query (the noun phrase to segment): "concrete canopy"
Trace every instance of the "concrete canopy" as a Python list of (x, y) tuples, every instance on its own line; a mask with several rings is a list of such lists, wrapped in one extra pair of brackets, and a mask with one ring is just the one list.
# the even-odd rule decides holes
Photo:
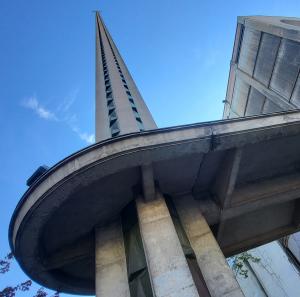
[(94, 226), (104, 226), (118, 218), (123, 208), (140, 192), (142, 187), (141, 168), (152, 165), (155, 182), (163, 194), (182, 199), (187, 195), (193, 195), (201, 206), (204, 215), (214, 232), (225, 255), (231, 255), (299, 230), (300, 216), (299, 208), (300, 188), (300, 112), (293, 111), (276, 114), (187, 125), (129, 134), (97, 143), (82, 150), (63, 160), (49, 170), (27, 190), (16, 208), (10, 225), (9, 236), (11, 248), (24, 271), (34, 280), (47, 287), (64, 292), (79, 294), (94, 294)]

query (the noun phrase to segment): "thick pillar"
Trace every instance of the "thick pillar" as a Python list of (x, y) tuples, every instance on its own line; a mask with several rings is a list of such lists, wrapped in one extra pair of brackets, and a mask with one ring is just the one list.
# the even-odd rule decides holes
[(192, 196), (185, 196), (183, 197), (178, 197), (174, 199), (175, 205), (181, 222), (196, 256), (197, 261), (209, 291), (212, 297), (243, 297), (244, 295), (241, 290), (216, 240), (199, 208), (199, 202), (195, 201)]
[(95, 279), (96, 287), (96, 297), (130, 297), (127, 275), (126, 261), (121, 224), (119, 221), (103, 228), (97, 228), (95, 232), (95, 247), (96, 275)]
[(193, 280), (174, 226), (166, 204), (164, 198), (161, 194), (157, 193), (155, 199), (147, 202), (141, 197), (136, 200), (137, 209), (141, 235), (145, 252), (153, 292), (155, 297), (197, 297), (199, 296)]

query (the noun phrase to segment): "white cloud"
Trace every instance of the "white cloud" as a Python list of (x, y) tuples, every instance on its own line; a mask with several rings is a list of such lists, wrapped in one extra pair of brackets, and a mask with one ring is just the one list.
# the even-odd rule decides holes
[(52, 120), (56, 121), (58, 120), (55, 114), (41, 105), (35, 96), (31, 96), (33, 97), (26, 98), (23, 100), (22, 105), (27, 108), (30, 109), (32, 109), (39, 117), (44, 119), (47, 120)]
[(74, 89), (63, 99), (62, 103), (58, 106), (57, 111), (60, 112), (60, 111), (65, 112), (69, 111), (69, 110), (73, 104), (77, 97), (79, 91), (78, 89)]
[(50, 120), (59, 122), (64, 123), (84, 142), (89, 145), (95, 142), (95, 135), (83, 132), (78, 128), (78, 122), (77, 115), (73, 113), (73, 114), (69, 111), (73, 103), (76, 99), (78, 92), (77, 88), (68, 95), (64, 100), (62, 104), (58, 106), (55, 113), (47, 109), (43, 106), (41, 104), (38, 100), (36, 96), (32, 96), (24, 99), (21, 103), (23, 107), (32, 110), (41, 118), (45, 120)]
[(73, 125), (74, 126), (70, 126), (70, 127), (73, 131), (74, 132), (78, 135), (80, 139), (84, 141), (88, 144), (93, 144), (95, 141), (95, 135), (93, 134), (89, 134), (85, 132), (81, 132), (79, 128), (78, 127)]
[(95, 136), (94, 134), (80, 133), (78, 134), (80, 138), (88, 144), (93, 144), (95, 141)]

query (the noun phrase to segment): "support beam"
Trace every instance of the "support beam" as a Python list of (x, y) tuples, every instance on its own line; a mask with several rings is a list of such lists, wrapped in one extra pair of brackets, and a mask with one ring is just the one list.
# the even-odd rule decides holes
[(174, 199), (175, 205), (181, 222), (185, 231), (196, 256), (197, 261), (209, 291), (212, 297), (240, 297), (244, 296), (232, 272), (227, 263), (223, 254), (210, 229), (205, 219), (200, 210), (199, 205), (193, 198), (192, 196), (186, 196), (184, 197), (178, 197)]
[(141, 235), (146, 256), (147, 263), (153, 291), (155, 297), (197, 297), (199, 296), (186, 260), (180, 243), (168, 209), (163, 196), (158, 192), (155, 199), (147, 202), (140, 196), (136, 201), (137, 209)]
[[(230, 207), (231, 203), (232, 194), (235, 188), (236, 181), (238, 174), (241, 160), (242, 156), (242, 150), (240, 147), (235, 149), (229, 150), (225, 156), (218, 174), (217, 175), (214, 186), (214, 191), (222, 208)], [(224, 227), (223, 217), (221, 212), (220, 220), (217, 237), (219, 241)]]
[(154, 177), (153, 166), (150, 162), (149, 164), (145, 164), (141, 166), (142, 179), (143, 189), (144, 199), (147, 201), (151, 200), (155, 198), (155, 186)]
[(300, 173), (294, 173), (285, 175), (262, 180), (250, 184), (246, 184), (238, 187), (235, 190), (232, 194), (232, 202), (233, 206), (241, 206), (248, 203), (254, 205), (260, 201), (260, 207), (266, 206), (273, 203), (280, 203), (282, 202), (296, 199), (300, 197)]
[(240, 69), (239, 69), (236, 64), (236, 71), (235, 69), (236, 75), (236, 77), (238, 77), (251, 86), (252, 86), (257, 90), (264, 95), (283, 110), (297, 109), (297, 107), (293, 104), (289, 102), (283, 97), (276, 92), (269, 88), (268, 88), (258, 81), (256, 80)]
[(243, 241), (240, 241), (235, 244), (230, 245), (222, 248), (223, 252), (226, 256), (226, 257), (230, 257), (237, 254), (248, 250), (268, 243), (279, 239), (287, 235), (300, 231), (298, 228), (298, 230), (293, 227), (288, 226), (284, 226), (273, 230), (270, 232), (265, 233), (255, 237), (249, 238)]
[(103, 228), (97, 228), (95, 231), (95, 250), (96, 272), (95, 283), (96, 281), (96, 296), (99, 297), (130, 297), (130, 293), (128, 284), (126, 262), (125, 251), (121, 224), (119, 221)]
[(286, 175), (287, 176), (274, 177), (270, 179), (263, 180), (247, 185), (247, 184), (236, 188), (232, 194), (231, 200), (233, 204), (229, 207), (222, 209), (212, 200), (202, 200), (198, 196), (196, 201), (209, 224), (209, 225), (213, 225), (251, 212), (277, 204), (285, 203), (293, 200), (297, 200), (300, 196), (300, 174), (298, 173)]
[(242, 155), (242, 151), (241, 147), (236, 149), (228, 150), (217, 175), (216, 180), (214, 186), (214, 192), (216, 193), (218, 201), (219, 201), (221, 206), (225, 208), (226, 207), (230, 206), (231, 202), (231, 196), (234, 190), (236, 181), (238, 174), (241, 159)]

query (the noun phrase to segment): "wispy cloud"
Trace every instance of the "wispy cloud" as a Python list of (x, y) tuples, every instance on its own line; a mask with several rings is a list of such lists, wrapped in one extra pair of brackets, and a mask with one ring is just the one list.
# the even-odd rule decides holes
[(70, 128), (78, 135), (80, 139), (84, 141), (88, 144), (91, 144), (95, 142), (95, 135), (93, 134), (89, 134), (85, 132), (82, 132), (75, 126)]
[(94, 134), (90, 134), (86, 132), (84, 132), (79, 128), (77, 116), (76, 114), (70, 112), (71, 107), (76, 99), (78, 94), (78, 90), (76, 88), (74, 91), (70, 92), (70, 94), (64, 98), (61, 104), (57, 107), (55, 112), (44, 107), (37, 98), (36, 96), (29, 97), (22, 100), (21, 105), (26, 108), (34, 111), (36, 115), (45, 120), (54, 121), (60, 122), (65, 124), (83, 141), (88, 144), (91, 144), (95, 142), (95, 138)]
[(57, 111), (60, 112), (68, 112), (75, 101), (78, 95), (79, 89), (74, 89), (63, 99), (62, 103), (58, 106)]
[(22, 101), (22, 105), (26, 108), (31, 109), (41, 118), (47, 120), (52, 120), (56, 121), (58, 120), (55, 114), (41, 105), (37, 99), (36, 96), (31, 96), (33, 97), (26, 98)]

